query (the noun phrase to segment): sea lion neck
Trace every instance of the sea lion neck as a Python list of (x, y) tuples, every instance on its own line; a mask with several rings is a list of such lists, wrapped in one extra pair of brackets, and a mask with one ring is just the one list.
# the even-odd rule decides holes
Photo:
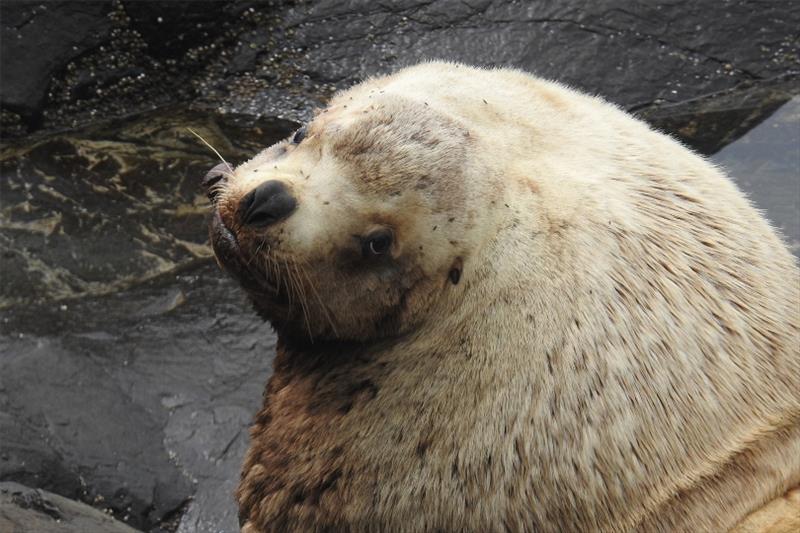
[(279, 333), (277, 347), (278, 356), (275, 364), (277, 372), (279, 361), (282, 357), (281, 369), (288, 371), (308, 373), (314, 371), (322, 371), (351, 364), (366, 359), (369, 348), (368, 343), (331, 339), (318, 339), (312, 340), (307, 337)]
[(297, 335), (291, 335), (278, 332), (277, 355), (275, 361), (275, 372), (281, 372), (295, 374), (323, 374), (347, 368), (365, 367), (386, 355), (391, 347), (395, 347), (399, 342), (412, 336), (413, 332), (406, 334), (362, 341), (334, 339), (311, 339), (307, 336)]

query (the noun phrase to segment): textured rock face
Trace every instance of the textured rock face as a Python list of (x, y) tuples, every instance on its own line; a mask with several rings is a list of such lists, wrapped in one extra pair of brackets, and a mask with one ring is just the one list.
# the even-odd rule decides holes
[(446, 58), (475, 64), (514, 66), (603, 95), (626, 108), (648, 116), (663, 108), (674, 116), (697, 97), (772, 80), (795, 83), (800, 64), (794, 30), (800, 21), (800, 5), (790, 1), (732, 1), (721, 4), (678, 1), (629, 4), (618, 0), (523, 2), (460, 1), (456, 0), (379, 2), (365, 0), (338, 2), (239, 1), (194, 3), (185, 1), (161, 3), (101, 2), (2, 3), (4, 73), (15, 81), (4, 84), (0, 97), (5, 132), (21, 134), (43, 128), (84, 123), (173, 103), (192, 103), (201, 107), (300, 120), (333, 90), (362, 78), (425, 59)]
[(789, 247), (795, 255), (800, 256), (800, 151), (800, 97), (796, 96), (777, 110), (771, 117), (749, 131), (735, 142), (726, 146), (712, 157), (713, 161), (725, 168), (754, 203), (766, 211), (767, 217), (783, 235)]
[(91, 507), (39, 489), (32, 489), (16, 483), (0, 482), (0, 531), (7, 533), (26, 533), (34, 531), (38, 533), (136, 533), (134, 529)]
[(247, 423), (257, 407), (269, 371), (274, 342), (269, 329), (243, 303), (233, 284), (219, 275), (215, 266), (206, 263), (123, 292), (62, 303), (15, 308), (3, 325), (0, 352), (0, 479), (16, 481), (88, 502), (139, 528), (167, 527), (189, 507), (187, 531), (195, 531), (194, 521), (213, 519), (212, 529), (232, 530), (236, 524), (236, 510), (232, 500), (240, 462), (247, 440)]
[(50, 99), (48, 93), (51, 78), (61, 74), (66, 65), (86, 50), (93, 49), (109, 38), (112, 25), (109, 3), (52, 2), (46, 5), (29, 3), (13, 5), (5, 2), (0, 8), (2, 19), (2, 34), (0, 41), (3, 51), (3, 75), (13, 78), (14, 82), (4, 82), (0, 87), (0, 101), (4, 107), (30, 119), (32, 127), (38, 125), (37, 115)]
[(0, 306), (108, 293), (210, 257), (203, 223), (208, 201), (198, 188), (198, 177), (204, 175), (214, 156), (191, 132), (197, 132), (231, 157), (241, 158), (280, 138), (292, 125), (281, 121), (260, 122), (231, 115), (217, 117), (168, 108), (157, 113), (146, 113), (134, 119), (52, 135), (31, 142), (6, 147), (0, 161), (4, 224), (0, 242), (9, 246), (4, 258), (7, 268), (0, 282)]
[[(197, 185), (216, 157), (186, 129), (197, 131), (234, 164), (290, 132), (338, 87), (427, 58), (445, 58), (486, 65), (513, 65), (605, 96), (710, 155), (729, 169), (799, 251), (797, 142), (798, 104), (792, 97), (800, 92), (797, 29), (800, 24), (800, 6), (795, 2), (575, 2), (404, 1), (395, 2), (122, 2), (0, 2), (0, 106), (3, 130), (0, 161), (0, 481), (17, 482), (88, 503), (139, 529), (155, 531), (236, 531), (237, 520), (232, 496), (247, 438), (246, 429), (270, 372), (274, 337), (248, 308), (235, 285), (218, 272), (206, 243), (204, 216), (207, 201)], [(0, 532), (8, 519), (8, 497), (0, 496)], [(12, 505), (27, 520), (42, 520), (41, 512)]]

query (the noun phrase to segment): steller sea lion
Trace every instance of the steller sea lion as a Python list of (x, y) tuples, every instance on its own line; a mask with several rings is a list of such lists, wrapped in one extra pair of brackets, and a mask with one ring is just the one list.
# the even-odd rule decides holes
[[(258, 312), (279, 334), (278, 351), (262, 408), (256, 417), (237, 495), (243, 531), (718, 531), (800, 527), (799, 498), (780, 498), (800, 482), (800, 270), (779, 236), (723, 172), (690, 150), (601, 99), (510, 69), (485, 70), (452, 63), (430, 62), (368, 80), (336, 95), (327, 107), (293, 135), (233, 170), (213, 170), (204, 181), (213, 202), (210, 237), (219, 263), (243, 286)], [(753, 512), (765, 506), (771, 514), (762, 522)]]

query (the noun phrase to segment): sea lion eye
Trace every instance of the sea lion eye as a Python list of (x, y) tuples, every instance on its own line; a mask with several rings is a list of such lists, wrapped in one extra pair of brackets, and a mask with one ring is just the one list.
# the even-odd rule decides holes
[(392, 232), (387, 229), (381, 229), (373, 232), (366, 236), (363, 242), (363, 251), (365, 256), (376, 256), (386, 254), (390, 249), (393, 239)]
[(295, 144), (299, 144), (305, 139), (307, 130), (306, 126), (303, 126), (297, 130), (294, 135), (292, 139), (292, 143)]

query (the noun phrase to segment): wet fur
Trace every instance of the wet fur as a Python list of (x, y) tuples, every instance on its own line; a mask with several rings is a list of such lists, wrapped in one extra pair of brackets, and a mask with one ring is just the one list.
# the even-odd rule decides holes
[[(281, 337), (274, 369), (255, 423), (237, 494), (244, 532), (279, 531), (724, 531), (800, 482), (800, 274), (795, 260), (769, 225), (727, 177), (702, 158), (603, 101), (512, 70), (480, 70), (454, 64), (429, 63), (366, 82), (340, 94), (309, 126), (309, 139), (295, 149), (282, 144), (239, 168), (220, 206), (221, 218), (235, 230), (243, 249), (253, 249), (258, 238), (235, 226), (234, 202), (255, 184), (276, 175), (288, 180), (306, 210), (298, 210), (272, 237), (275, 257), (304, 263), (319, 292), (302, 316), (296, 305), (274, 306), (239, 258), (220, 259), (242, 282)], [(348, 262), (346, 235), (370, 224), (388, 224), (398, 233), (398, 247), (383, 275)], [(741, 531), (769, 530), (770, 517), (740, 524)], [(453, 264), (464, 265), (458, 284), (448, 281)], [(773, 504), (784, 519), (800, 508)], [(345, 207), (333, 205), (326, 191), (340, 196)], [(314, 233), (307, 217), (322, 217)]]

